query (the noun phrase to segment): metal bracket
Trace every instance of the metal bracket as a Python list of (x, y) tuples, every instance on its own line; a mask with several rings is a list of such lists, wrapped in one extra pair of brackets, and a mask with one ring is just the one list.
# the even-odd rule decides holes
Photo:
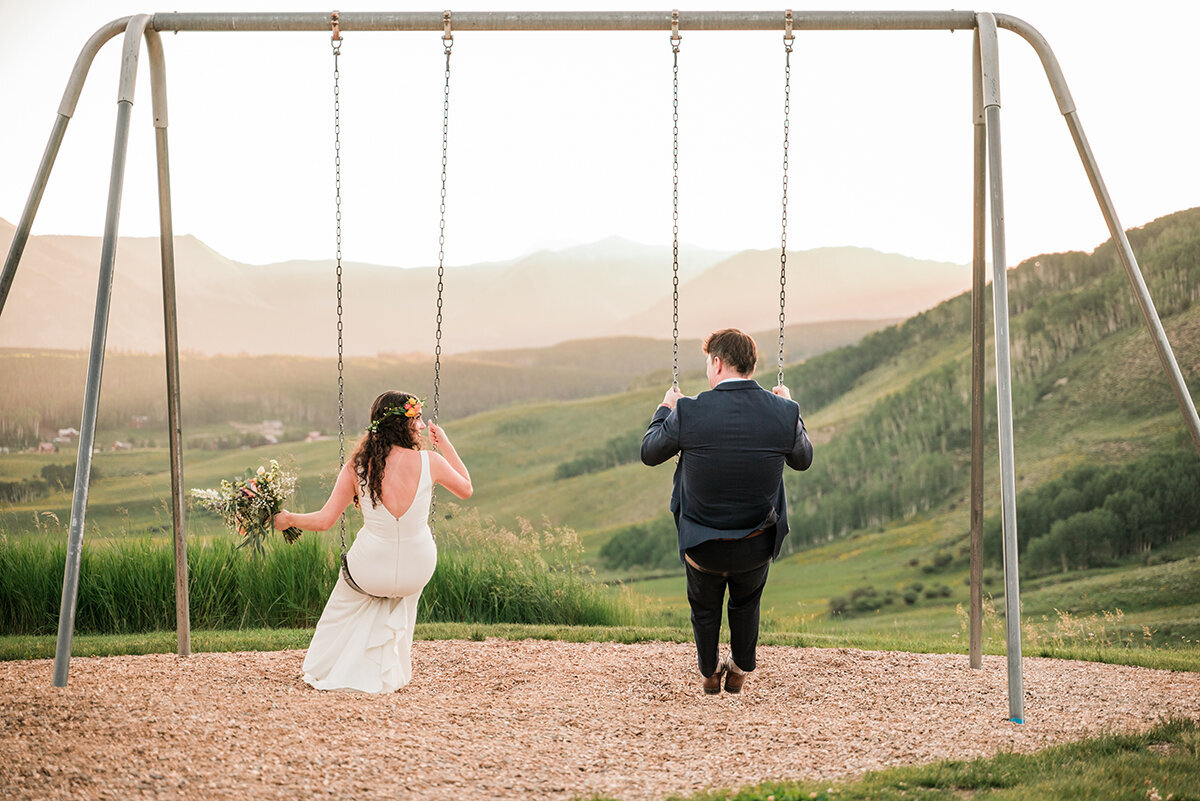
[(785, 27), (784, 42), (788, 53), (792, 52), (792, 46), (795, 39), (793, 31), (793, 13), (791, 9), (787, 9), (785, 13)]
[(330, 19), (332, 33), (331, 40), (335, 45), (341, 42), (342, 38), (340, 32), (340, 20), (338, 11), (335, 10), (331, 12)]
[(682, 39), (679, 28), (679, 12), (677, 9), (672, 11), (671, 30), (671, 43), (674, 53), (679, 53), (679, 45)]
[(445, 46), (446, 55), (450, 53), (454, 41), (451, 26), (451, 10), (445, 10), (443, 14), (443, 20), (444, 32), (443, 39)]

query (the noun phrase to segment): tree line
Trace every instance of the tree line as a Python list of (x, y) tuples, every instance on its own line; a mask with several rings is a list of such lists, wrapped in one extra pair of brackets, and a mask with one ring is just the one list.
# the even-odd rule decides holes
[[(1105, 466), (1086, 464), (1075, 467), (1058, 478), (1017, 494), (1017, 539), (1020, 570), (1032, 576), (1110, 565), (1125, 557), (1145, 553), (1200, 530), (1200, 457), (1193, 451), (1167, 451), (1152, 454), (1126, 464)], [(999, 562), (1002, 554), (1002, 520), (989, 518), (983, 527), (985, 554), (994, 562)]]
[(965, 450), (969, 448), (970, 428), (969, 397), (963, 391), (969, 379), (957, 365), (948, 365), (878, 401), (855, 426), (821, 447), (813, 468), (802, 474), (784, 471), (796, 545), (810, 545), (828, 541), (858, 528), (873, 526), (932, 508), (958, 489)]
[(621, 465), (640, 461), (640, 450), (644, 432), (638, 429), (610, 439), (602, 447), (586, 451), (574, 458), (557, 465), (555, 472), (555, 481), (600, 471)]

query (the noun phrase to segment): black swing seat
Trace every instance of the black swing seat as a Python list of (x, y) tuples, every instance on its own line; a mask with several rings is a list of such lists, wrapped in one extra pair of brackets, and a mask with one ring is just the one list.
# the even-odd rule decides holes
[(405, 597), (403, 596), (381, 596), (372, 594), (364, 590), (356, 583), (351, 574), (348, 565), (347, 556), (344, 551), (340, 556), (341, 572), (341, 576), (349, 587), (353, 590), (363, 595), (374, 599), (385, 600)]

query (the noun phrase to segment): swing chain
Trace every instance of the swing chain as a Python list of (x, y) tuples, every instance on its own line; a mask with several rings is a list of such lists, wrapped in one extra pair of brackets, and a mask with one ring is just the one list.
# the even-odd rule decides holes
[[(436, 303), (435, 361), (434, 370), (433, 409), (431, 420), (435, 425), (438, 419), (440, 398), (440, 360), (442, 349), (443, 299), (444, 277), (447, 180), (448, 148), (448, 127), (450, 100), (451, 52), (453, 38), (450, 27), (450, 11), (445, 11), (444, 16), (445, 32), (443, 38), (445, 46), (445, 71), (443, 109), (440, 206), (437, 297)], [(436, 508), (436, 491), (431, 496), (430, 512), (431, 530)]]
[(794, 36), (792, 32), (792, 10), (786, 10), (784, 43), (785, 47), (785, 82), (782, 193), (782, 199), (780, 271), (780, 293), (778, 371), (778, 385), (784, 385), (784, 352), (785, 330), (787, 242), (788, 164), (790, 103), (790, 58), (793, 47)]
[(679, 114), (679, 72), (678, 57), (680, 50), (679, 13), (676, 9), (672, 14), (672, 24), (671, 43), (673, 55), (673, 207), (672, 219), (673, 245), (673, 348), (672, 385), (678, 389), (679, 311)]
[[(336, 252), (337, 342), (339, 442), (339, 471), (345, 464), (345, 411), (343, 316), (341, 174), (340, 137), (340, 83), (339, 60), (341, 41), (337, 11), (333, 13), (331, 18), (332, 30), (334, 119)], [(346, 554), (345, 532), (346, 528), (346, 516), (344, 511), (340, 519), (341, 554)]]

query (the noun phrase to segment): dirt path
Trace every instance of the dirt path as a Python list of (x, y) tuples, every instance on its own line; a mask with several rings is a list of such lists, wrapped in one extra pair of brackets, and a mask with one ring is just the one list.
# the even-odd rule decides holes
[(1025, 660), (1026, 725), (1009, 724), (1003, 657), (985, 657), (983, 671), (970, 671), (965, 657), (835, 649), (760, 647), (758, 667), (740, 696), (700, 694), (692, 645), (484, 641), (419, 641), (414, 644), (414, 681), (397, 693), (382, 697), (313, 691), (299, 680), (303, 651), (73, 659), (69, 688), (53, 689), (51, 661), (0, 662), (0, 787), (13, 799), (244, 798), (433, 798), (563, 799), (600, 793), (631, 801), (775, 779), (847, 777), (884, 766), (987, 755), (1002, 750), (1028, 751), (1102, 732), (1143, 729), (1170, 715), (1200, 719), (1200, 674), (1043, 659)]

